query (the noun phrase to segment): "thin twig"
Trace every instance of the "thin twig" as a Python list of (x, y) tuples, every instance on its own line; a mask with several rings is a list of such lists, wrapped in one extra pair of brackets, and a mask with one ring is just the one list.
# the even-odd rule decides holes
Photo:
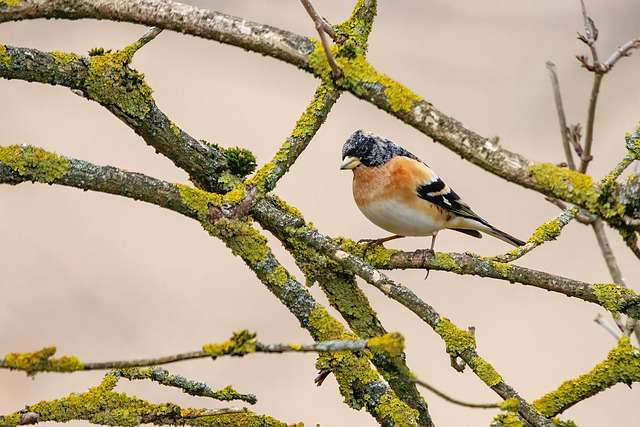
[(132, 46), (133, 51), (136, 52), (141, 48), (151, 41), (155, 39), (163, 30), (162, 28), (152, 27), (141, 37)]
[(593, 158), (591, 153), (593, 142), (593, 136), (595, 117), (597, 103), (601, 84), (604, 74), (599, 73), (595, 73), (589, 103), (586, 125), (584, 148), (583, 153), (581, 157), (580, 168), (579, 167), (580, 172), (585, 173), (588, 167), (589, 163)]
[(450, 396), (439, 390), (433, 386), (419, 379), (415, 379), (415, 383), (425, 388), (430, 391), (436, 395), (449, 402), (460, 406), (472, 408), (488, 409), (497, 408), (500, 406), (496, 403), (473, 403), (462, 401)]
[[(589, 225), (594, 222), (597, 218), (596, 216), (589, 213), (582, 209), (578, 209), (578, 210), (575, 216), (575, 219), (582, 224)], [(545, 197), (545, 200), (556, 206), (562, 210), (565, 210), (569, 208), (568, 204), (558, 199), (550, 197)]]
[(613, 328), (600, 313), (594, 318), (594, 322), (599, 325), (611, 335), (613, 336), (616, 341), (620, 338), (620, 334), (619, 330)]
[(310, 0), (301, 0), (301, 3), (316, 25), (320, 25), (321, 29), (327, 34), (335, 41), (337, 40), (337, 35), (334, 30), (332, 26), (328, 23), (326, 19), (319, 15), (319, 14), (315, 9), (313, 5)]
[(560, 234), (562, 230), (577, 214), (579, 208), (573, 207), (567, 207), (560, 215), (536, 228), (532, 235), (524, 245), (516, 248), (511, 251), (504, 254), (492, 257), (490, 259), (497, 262), (508, 263), (517, 260), (534, 249), (551, 240), (555, 240)]
[(336, 34), (326, 20), (320, 16), (313, 6), (310, 0), (301, 0), (302, 4), (314, 23), (327, 58), (329, 64), (331, 68), (334, 79), (338, 79), (343, 74), (336, 62), (329, 45), (326, 35), (328, 33), (335, 41), (336, 37)]
[[(369, 341), (365, 339), (359, 340), (342, 340), (324, 341), (306, 345), (286, 344), (267, 344), (256, 341), (254, 352), (258, 353), (313, 352), (323, 353), (328, 352), (350, 351), (353, 352), (361, 351), (368, 348)], [(162, 365), (195, 359), (208, 358), (212, 357), (212, 353), (202, 350), (200, 350), (153, 358), (125, 360), (119, 360), (100, 362), (84, 362), (78, 366), (78, 370), (98, 370), (119, 369), (145, 367)], [(20, 369), (13, 366), (4, 359), (0, 359), (0, 369)], [(47, 368), (46, 362), (43, 366), (43, 369), (36, 372), (59, 372)], [(221, 354), (218, 356), (223, 356), (227, 354)]]
[(608, 72), (621, 58), (631, 55), (631, 50), (640, 48), (640, 37), (629, 41), (616, 49), (616, 51), (602, 64)]
[(561, 95), (560, 87), (555, 65), (552, 61), (547, 61), (546, 66), (549, 71), (551, 79), (555, 102), (560, 128), (563, 147), (567, 164), (570, 169), (575, 170), (575, 164), (569, 140), (568, 130), (566, 118)]

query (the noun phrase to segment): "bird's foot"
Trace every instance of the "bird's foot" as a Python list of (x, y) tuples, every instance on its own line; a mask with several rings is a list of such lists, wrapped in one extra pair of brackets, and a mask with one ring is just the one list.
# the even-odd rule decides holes
[(388, 237), (375, 239), (362, 239), (358, 240), (357, 244), (364, 244), (365, 246), (363, 253), (365, 257), (368, 250), (377, 246), (383, 246), (383, 243), (392, 240), (404, 237), (405, 236), (393, 235)]

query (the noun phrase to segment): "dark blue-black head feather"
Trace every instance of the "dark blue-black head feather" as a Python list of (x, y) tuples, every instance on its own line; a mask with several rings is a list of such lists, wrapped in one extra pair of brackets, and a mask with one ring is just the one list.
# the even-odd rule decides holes
[(361, 130), (357, 130), (348, 138), (343, 147), (342, 152), (342, 157), (343, 161), (347, 157), (354, 157), (359, 159), (362, 164), (368, 167), (374, 167), (383, 165), (396, 156), (403, 156), (420, 161), (418, 158), (408, 151), (389, 140)]

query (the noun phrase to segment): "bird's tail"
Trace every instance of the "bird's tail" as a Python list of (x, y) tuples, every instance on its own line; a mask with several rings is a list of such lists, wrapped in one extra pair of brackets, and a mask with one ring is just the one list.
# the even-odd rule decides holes
[(486, 224), (487, 228), (483, 231), (488, 234), (510, 244), (517, 247), (522, 246), (527, 243), (513, 236), (494, 227), (489, 224)]
[(507, 233), (496, 228), (480, 217), (457, 217), (454, 224), (451, 224), (450, 228), (455, 228), (471, 230), (477, 230), (497, 238), (514, 246), (523, 246), (526, 242), (516, 238)]

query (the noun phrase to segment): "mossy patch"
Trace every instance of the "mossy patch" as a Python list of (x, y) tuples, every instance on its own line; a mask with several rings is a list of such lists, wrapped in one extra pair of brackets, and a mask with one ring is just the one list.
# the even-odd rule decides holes
[(13, 146), (0, 147), (0, 162), (8, 166), (21, 176), (33, 181), (47, 183), (51, 183), (65, 175), (68, 171), (70, 166), (68, 160), (58, 155), (36, 147), (12, 145)]
[(83, 370), (83, 364), (76, 356), (64, 356), (57, 358), (52, 357), (56, 352), (56, 347), (47, 347), (35, 352), (23, 353), (10, 353), (4, 356), (4, 363), (11, 369), (24, 371), (30, 376), (40, 372), (70, 372)]
[(170, 122), (169, 126), (172, 133), (177, 137), (178, 137), (181, 135), (181, 131), (179, 127), (173, 122)]
[(594, 185), (593, 179), (588, 175), (549, 163), (534, 164), (530, 166), (529, 170), (536, 182), (552, 192), (552, 194), (561, 199), (583, 206), (593, 206), (598, 201), (598, 193)]
[(0, 0), (0, 5), (5, 5), (9, 7), (15, 7), (20, 5), (22, 1), (23, 0)]
[(628, 304), (628, 303), (624, 296), (631, 297), (636, 296), (636, 293), (632, 290), (617, 284), (593, 284), (593, 291), (598, 301), (604, 308), (613, 313), (617, 313), (623, 310)]
[(249, 175), (256, 169), (256, 159), (254, 155), (250, 150), (239, 147), (233, 147), (222, 150), (227, 161), (227, 165), (231, 173), (237, 176), (242, 177)]
[(203, 345), (202, 350), (207, 354), (214, 358), (224, 355), (241, 356), (255, 352), (257, 343), (256, 334), (252, 333), (247, 330), (239, 330), (241, 331), (234, 332), (231, 338), (221, 343), (212, 343)]
[(476, 345), (475, 337), (469, 332), (461, 329), (454, 325), (449, 319), (442, 317), (438, 322), (434, 330), (441, 336), (445, 343), (447, 353), (453, 356), (457, 356), (467, 350), (475, 349)]
[(85, 82), (86, 92), (90, 98), (106, 106), (114, 105), (128, 115), (142, 120), (150, 110), (153, 103), (152, 90), (144, 80), (144, 75), (132, 69), (128, 66), (131, 62), (136, 51), (139, 47), (137, 43), (115, 52), (103, 51), (96, 51), (90, 57), (89, 70)]
[(499, 403), (499, 408), (505, 411), (516, 412), (518, 411), (520, 406), (520, 402), (517, 398), (513, 397), (508, 399), (507, 399)]
[(622, 337), (615, 348), (611, 350), (606, 359), (598, 364), (589, 372), (575, 379), (564, 382), (558, 389), (533, 402), (533, 406), (545, 416), (550, 417), (557, 415), (573, 405), (606, 389), (618, 383), (629, 384), (640, 381), (640, 350), (632, 346), (628, 337)]
[(528, 241), (532, 243), (538, 244), (538, 245), (551, 240), (554, 240), (561, 234), (562, 224), (560, 220), (556, 218), (543, 224), (536, 228), (536, 229)]

